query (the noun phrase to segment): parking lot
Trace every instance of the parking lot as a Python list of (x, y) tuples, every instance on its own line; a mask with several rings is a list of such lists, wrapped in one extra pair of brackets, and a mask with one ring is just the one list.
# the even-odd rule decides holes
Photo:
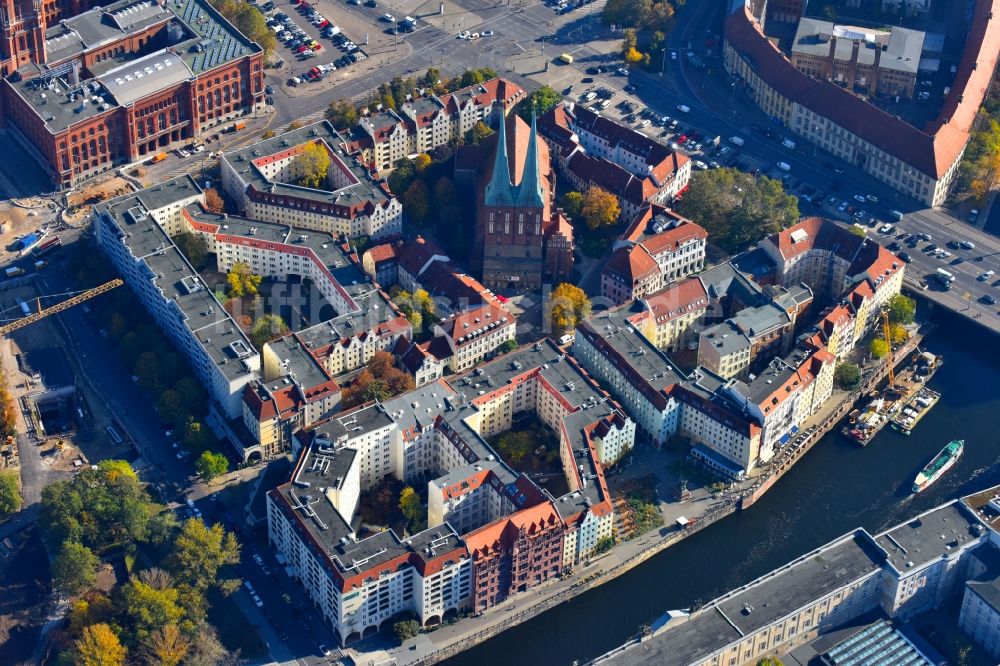
[[(370, 41), (370, 32), (351, 18), (350, 13), (329, 11), (329, 3), (304, 0), (296, 2), (276, 2), (270, 0), (260, 7), (265, 13), (268, 25), (275, 33), (278, 44), (277, 51), (289, 65), (286, 84), (293, 87), (304, 83), (318, 81), (338, 70), (344, 70), (367, 58), (363, 45)], [(371, 7), (377, 7), (377, 0), (364, 0)], [(275, 86), (269, 86), (267, 93), (272, 96), (276, 91)], [(350, 19), (345, 22), (342, 17)]]

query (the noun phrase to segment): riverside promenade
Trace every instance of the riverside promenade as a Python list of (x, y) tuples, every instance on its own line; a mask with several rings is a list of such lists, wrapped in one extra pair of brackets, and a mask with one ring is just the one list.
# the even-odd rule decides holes
[[(358, 663), (430, 666), (462, 652), (581, 594), (625, 573), (678, 542), (740, 509), (746, 509), (759, 499), (799, 460), (843, 419), (859, 399), (874, 389), (887, 378), (888, 364), (881, 363), (866, 368), (858, 387), (850, 391), (835, 390), (830, 400), (804, 424), (802, 430), (750, 479), (719, 498), (711, 495), (701, 497), (698, 501), (677, 502), (662, 500), (659, 507), (665, 521), (663, 526), (624, 542), (568, 575), (547, 582), (500, 604), (481, 616), (464, 618), (454, 624), (443, 626), (396, 646), (357, 645), (343, 651)], [(929, 326), (923, 326), (894, 354), (897, 364), (907, 360), (929, 331)], [(682, 529), (674, 522), (681, 512), (694, 523)]]

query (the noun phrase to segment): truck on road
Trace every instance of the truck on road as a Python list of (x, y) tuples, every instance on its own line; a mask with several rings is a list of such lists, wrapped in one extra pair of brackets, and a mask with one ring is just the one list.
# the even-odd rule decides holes
[(245, 129), (246, 125), (247, 124), (243, 121), (239, 121), (233, 124), (231, 131), (233, 132), (237, 132), (243, 129)]
[(24, 269), (17, 267), (10, 267), (5, 270), (6, 277), (10, 278), (22, 275), (25, 273)]
[(729, 138), (729, 142), (736, 146), (741, 147), (745, 145), (745, 141), (742, 137), (738, 136), (733, 136)]
[(168, 157), (166, 152), (160, 152), (155, 155), (150, 159), (149, 164), (155, 164), (164, 160)]

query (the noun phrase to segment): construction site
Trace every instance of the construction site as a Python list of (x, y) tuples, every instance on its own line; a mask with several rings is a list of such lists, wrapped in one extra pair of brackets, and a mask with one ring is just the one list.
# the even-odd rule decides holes
[(17, 462), (26, 468), (22, 475), (22, 492), (27, 502), (37, 500), (43, 487), (83, 465), (106, 458), (132, 458), (128, 444), (115, 430), (113, 415), (109, 414), (100, 400), (93, 397), (86, 382), (81, 381), (72, 350), (72, 334), (52, 314), (82, 302), (81, 295), (45, 295), (44, 280), (37, 278), (28, 280), (6, 281), (0, 291), (0, 332), (4, 337), (0, 346), (0, 362), (10, 396), (17, 409), (17, 437), (7, 445), (17, 450)]

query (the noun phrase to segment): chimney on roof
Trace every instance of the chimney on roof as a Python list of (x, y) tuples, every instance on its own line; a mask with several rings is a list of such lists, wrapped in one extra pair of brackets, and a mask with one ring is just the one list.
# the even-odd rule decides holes
[(869, 95), (874, 96), (877, 92), (877, 87), (880, 73), (879, 69), (882, 50), (880, 47), (875, 49), (874, 63), (872, 69), (871, 79), (869, 83)]
[(835, 66), (835, 59), (837, 40), (837, 36), (831, 33), (830, 38), (826, 67), (826, 80), (832, 80), (833, 78)]

